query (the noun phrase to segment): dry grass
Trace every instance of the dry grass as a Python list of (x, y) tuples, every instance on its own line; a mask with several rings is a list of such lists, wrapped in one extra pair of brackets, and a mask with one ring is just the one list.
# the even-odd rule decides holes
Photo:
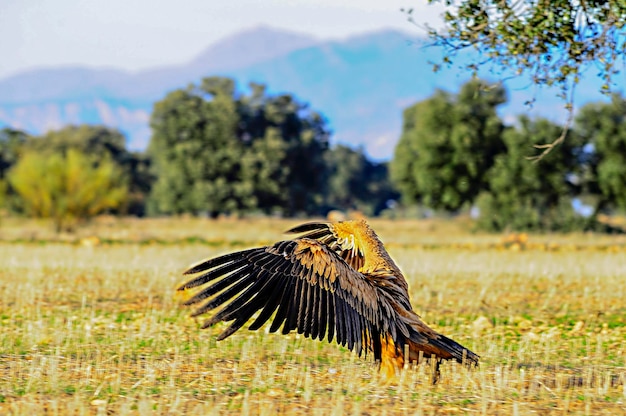
[(192, 262), (246, 245), (273, 241), (295, 221), (259, 220), (214, 222), (186, 219), (94, 223), (79, 235), (58, 237), (33, 222), (7, 221), (0, 231), (0, 363), (0, 414), (199, 414), (457, 414), (566, 414), (620, 414), (626, 412), (626, 284), (626, 252), (623, 237), (589, 236), (494, 236), (465, 234), (463, 225), (432, 222), (373, 222), (410, 282), (413, 305), (427, 322), (482, 355), (482, 365), (471, 372), (455, 364), (444, 364), (440, 384), (431, 386), (429, 367), (407, 368), (397, 386), (381, 385), (374, 362), (361, 360), (341, 347), (300, 337), (242, 331), (219, 343), (214, 342), (220, 327), (202, 332), (173, 295), (182, 270)]

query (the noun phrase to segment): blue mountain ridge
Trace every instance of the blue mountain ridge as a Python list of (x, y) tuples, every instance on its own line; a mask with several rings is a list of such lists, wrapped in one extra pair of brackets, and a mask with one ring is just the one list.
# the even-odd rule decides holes
[[(333, 142), (363, 147), (371, 158), (378, 160), (389, 159), (400, 135), (403, 109), (417, 101), (427, 98), (438, 88), (454, 92), (470, 78), (470, 74), (458, 68), (476, 55), (468, 53), (457, 58), (454, 65), (435, 73), (431, 63), (441, 61), (442, 49), (425, 46), (424, 42), (409, 34), (390, 31), (369, 33), (339, 41), (321, 41), (299, 34), (262, 27), (243, 32), (211, 46), (202, 54), (187, 64), (133, 73), (111, 69), (94, 69), (82, 67), (31, 70), (0, 81), (0, 126), (12, 126), (36, 134), (68, 124), (103, 124), (119, 128), (127, 134), (130, 148), (140, 150), (146, 147), (150, 137), (149, 116), (154, 102), (164, 97), (167, 92), (199, 81), (203, 76), (220, 75), (233, 77), (242, 89), (250, 82), (265, 83), (270, 93), (291, 93), (325, 116), (333, 132)], [(565, 119), (564, 105), (556, 95), (557, 91), (546, 89), (535, 91), (526, 80), (517, 79), (504, 82), (509, 91), (509, 102), (500, 108), (501, 116), (508, 122), (514, 122), (515, 115), (530, 112), (530, 116), (543, 116), (562, 123)], [(586, 74), (577, 88), (576, 103), (581, 105), (587, 102), (608, 99), (598, 92), (603, 81), (593, 74)], [(495, 81), (500, 76), (485, 70), (479, 76)], [(524, 103), (536, 95), (537, 100), (531, 110)], [(626, 86), (623, 76), (617, 88), (623, 91)]]

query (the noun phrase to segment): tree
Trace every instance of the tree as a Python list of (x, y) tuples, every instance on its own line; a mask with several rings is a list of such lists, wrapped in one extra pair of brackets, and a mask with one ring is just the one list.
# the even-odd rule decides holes
[(103, 126), (84, 125), (70, 126), (46, 133), (42, 136), (29, 138), (26, 144), (29, 150), (43, 154), (65, 154), (72, 149), (82, 154), (87, 155), (95, 162), (106, 159), (110, 160), (118, 166), (129, 181), (128, 196), (124, 211), (130, 214), (141, 216), (145, 214), (145, 200), (152, 186), (153, 178), (149, 170), (150, 160), (145, 154), (127, 151), (125, 136), (118, 130)]
[(18, 160), (22, 147), (29, 137), (25, 132), (9, 128), (4, 128), (0, 130), (0, 179), (5, 178), (9, 170)]
[(57, 231), (70, 230), (77, 224), (107, 210), (119, 208), (125, 201), (127, 188), (122, 171), (112, 161), (107, 159), (96, 162), (91, 158), (73, 149), (63, 153), (44, 154), (33, 152), (25, 154), (9, 173), (9, 182), (22, 199), (24, 207), (31, 216), (52, 219)]
[(117, 130), (102, 126), (95, 126), (83, 124), (76, 126), (72, 125), (64, 127), (60, 129), (51, 131), (39, 137), (31, 137), (27, 144), (30, 150), (40, 153), (59, 153), (64, 154), (72, 149), (84, 154), (89, 154), (95, 157), (102, 156), (109, 157), (121, 165), (124, 159), (129, 156), (124, 144), (126, 140), (122, 133)]
[(286, 188), (290, 168), (284, 164), (289, 145), (282, 139), (279, 130), (275, 127), (270, 127), (265, 130), (264, 135), (253, 140), (248, 151), (244, 152), (241, 162), (242, 172), (241, 177), (243, 181), (251, 184), (254, 200), (257, 207), (268, 214), (282, 211), (289, 201), (289, 194)]
[(19, 204), (14, 191), (9, 185), (7, 179), (8, 171), (17, 163), (22, 152), (25, 143), (28, 139), (28, 135), (24, 132), (19, 130), (8, 128), (0, 129), (0, 208), (6, 208), (9, 210), (19, 210)]
[(188, 213), (198, 214), (205, 212), (215, 217), (221, 212), (235, 212), (254, 206), (249, 185), (242, 182), (240, 166), (243, 154), (243, 147), (237, 136), (237, 128), (239, 120), (234, 94), (234, 82), (219, 78), (204, 79), (201, 86), (190, 86), (186, 89), (173, 91), (155, 105), (151, 120), (153, 132), (148, 151), (152, 158), (157, 179), (151, 195), (151, 210), (155, 213), (173, 214)]
[[(535, 0), (529, 1), (467, 0), (456, 1), (445, 0), (446, 9), (443, 29), (427, 28), (434, 45), (442, 46), (446, 53), (444, 63), (448, 64), (454, 61), (461, 51), (471, 48), (479, 52), (479, 56), (464, 67), (475, 74), (482, 65), (488, 64), (491, 68), (498, 67), (505, 72), (529, 76), (535, 85), (557, 86), (570, 114), (570, 120), (573, 119), (573, 91), (581, 76), (588, 69), (598, 71), (604, 80), (602, 92), (610, 92), (615, 78), (619, 72), (618, 63), (626, 57), (626, 3), (622, 0)], [(540, 156), (545, 154), (564, 139), (571, 122), (569, 121), (557, 136), (548, 139), (548, 145), (536, 145), (544, 149)], [(441, 0), (429, 0), (429, 4), (444, 2)], [(409, 20), (413, 19), (409, 10)]]
[(611, 103), (592, 103), (581, 108), (576, 119), (576, 129), (588, 145), (582, 161), (585, 171), (585, 184), (587, 193), (597, 196), (597, 201), (594, 216), (605, 209), (616, 208), (626, 210), (626, 98), (614, 93)]
[[(444, 0), (447, 7), (444, 17), (444, 27), (440, 30), (429, 28), (429, 34), (436, 44), (445, 47), (448, 62), (464, 49), (473, 48), (482, 54), (479, 60), (468, 65), (468, 69), (475, 71), (481, 65), (486, 63), (499, 65), (502, 69), (516, 68), (518, 74), (527, 73), (536, 85), (558, 85), (566, 91), (576, 84), (584, 71), (591, 66), (598, 68), (605, 81), (602, 90), (609, 91), (614, 76), (618, 73), (617, 66), (619, 59), (626, 56), (626, 44), (623, 37), (626, 33), (626, 3), (621, 0), (604, 1), (596, 0), (539, 0), (527, 1), (467, 0), (458, 1)], [(429, 4), (442, 2), (442, 0), (429, 0)]]
[(483, 81), (471, 81), (462, 86), (460, 93), (456, 96), (439, 90), (430, 98), (406, 109), (404, 113), (404, 122), (402, 135), (396, 148), (391, 167), (392, 178), (405, 200), (419, 202), (430, 208), (451, 211), (457, 211), (466, 204), (471, 204), (479, 193), (485, 186), (485, 173), (491, 168), (495, 156), (503, 150), (501, 135), (503, 126), (496, 112), (496, 107), (506, 101), (506, 92), (500, 87), (488, 87)]
[(532, 144), (538, 144), (560, 131), (562, 127), (544, 119), (531, 120), (523, 115), (518, 122), (520, 127), (508, 128), (503, 135), (505, 151), (496, 156), (494, 165), (488, 174), (488, 187), (478, 198), (477, 205), (481, 211), (477, 226), (490, 231), (515, 230), (542, 230), (565, 231), (583, 227), (585, 223), (584, 219), (577, 215), (572, 208), (572, 198), (580, 193), (581, 189), (576, 178), (580, 177), (578, 158), (582, 144), (579, 138), (573, 137), (564, 142), (562, 151), (547, 154), (540, 163), (534, 163), (527, 160)]
[[(250, 83), (251, 96), (241, 96), (239, 102), (239, 113), (241, 118), (239, 135), (248, 143), (252, 143), (267, 135), (268, 130), (273, 131), (283, 142), (281, 154), (280, 169), (275, 170), (272, 176), (280, 192), (274, 193), (269, 204), (270, 199), (265, 198), (266, 202), (260, 201), (259, 207), (266, 211), (270, 207), (276, 208), (284, 214), (291, 216), (303, 213), (310, 215), (318, 214), (325, 197), (328, 174), (325, 156), (328, 150), (328, 141), (329, 135), (324, 118), (318, 113), (311, 110), (307, 104), (298, 102), (290, 94), (282, 94), (268, 97), (265, 85)], [(266, 154), (265, 159), (276, 159), (276, 155)]]
[(348, 210), (358, 210), (369, 216), (377, 216), (387, 207), (388, 201), (397, 199), (399, 196), (389, 181), (387, 164), (372, 162), (367, 158), (362, 149), (356, 150), (343, 145), (337, 145), (326, 154), (329, 173), (329, 180), (326, 204), (329, 209)]
[(203, 80), (201, 84), (172, 92), (156, 105), (151, 121), (154, 133), (149, 148), (158, 178), (151, 196), (152, 208), (156, 213), (207, 213), (213, 217), (221, 213), (241, 213), (259, 210), (270, 213), (279, 210), (288, 215), (317, 212), (322, 201), (326, 182), (326, 169), (323, 156), (328, 146), (328, 135), (323, 118), (288, 94), (268, 96), (263, 85), (251, 84), (251, 95), (236, 93), (234, 82), (229, 78), (211, 77)]

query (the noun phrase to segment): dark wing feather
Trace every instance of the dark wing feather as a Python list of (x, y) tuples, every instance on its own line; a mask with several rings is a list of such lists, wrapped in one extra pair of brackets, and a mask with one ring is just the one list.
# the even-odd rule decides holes
[[(370, 278), (353, 269), (334, 251), (320, 242), (306, 238), (280, 242), (271, 246), (237, 252), (208, 260), (189, 269), (185, 274), (200, 274), (182, 285), (179, 290), (202, 286), (185, 304), (189, 305), (205, 301), (192, 315), (196, 316), (222, 306), (220, 310), (204, 323), (203, 328), (221, 321), (232, 323), (217, 339), (224, 339), (242, 327), (257, 314), (249, 329), (255, 330), (259, 328), (274, 315), (269, 332), (275, 332), (281, 328), (285, 334), (293, 330), (312, 338), (333, 340), (360, 354), (369, 350), (380, 351), (380, 334), (389, 331), (394, 334), (408, 333), (408, 328), (396, 329), (396, 325), (410, 325), (398, 316), (392, 304), (394, 300), (382, 294)], [(397, 345), (402, 345), (405, 339), (394, 339)]]
[(285, 281), (284, 277), (278, 279), (279, 288), (277, 290), (273, 290), (268, 297), (263, 309), (249, 328), (251, 330), (255, 330), (259, 329), (262, 325), (266, 323), (272, 315), (278, 306), (283, 296), (285, 289), (285, 284), (280, 287), (281, 283)]

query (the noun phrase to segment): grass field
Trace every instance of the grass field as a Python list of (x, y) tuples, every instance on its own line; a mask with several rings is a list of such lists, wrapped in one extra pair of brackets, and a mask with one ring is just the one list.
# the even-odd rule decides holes
[(408, 278), (413, 305), (427, 323), (482, 355), (481, 367), (471, 371), (452, 363), (443, 364), (440, 384), (431, 385), (428, 365), (405, 369), (397, 385), (383, 385), (371, 359), (362, 360), (343, 348), (293, 335), (287, 336), (242, 330), (218, 344), (215, 339), (221, 328), (202, 330), (173, 292), (187, 265), (206, 257), (281, 239), (281, 232), (298, 221), (264, 220), (230, 221), (192, 220), (108, 220), (100, 220), (75, 235), (54, 235), (46, 225), (28, 221), (6, 220), (0, 228), (0, 414), (24, 415), (111, 414), (316, 414), (320, 415), (403, 414), (622, 414), (626, 412), (626, 239), (622, 237), (574, 235), (564, 236), (539, 235), (506, 237), (468, 233), (464, 223), (375, 221), (371, 222)]

